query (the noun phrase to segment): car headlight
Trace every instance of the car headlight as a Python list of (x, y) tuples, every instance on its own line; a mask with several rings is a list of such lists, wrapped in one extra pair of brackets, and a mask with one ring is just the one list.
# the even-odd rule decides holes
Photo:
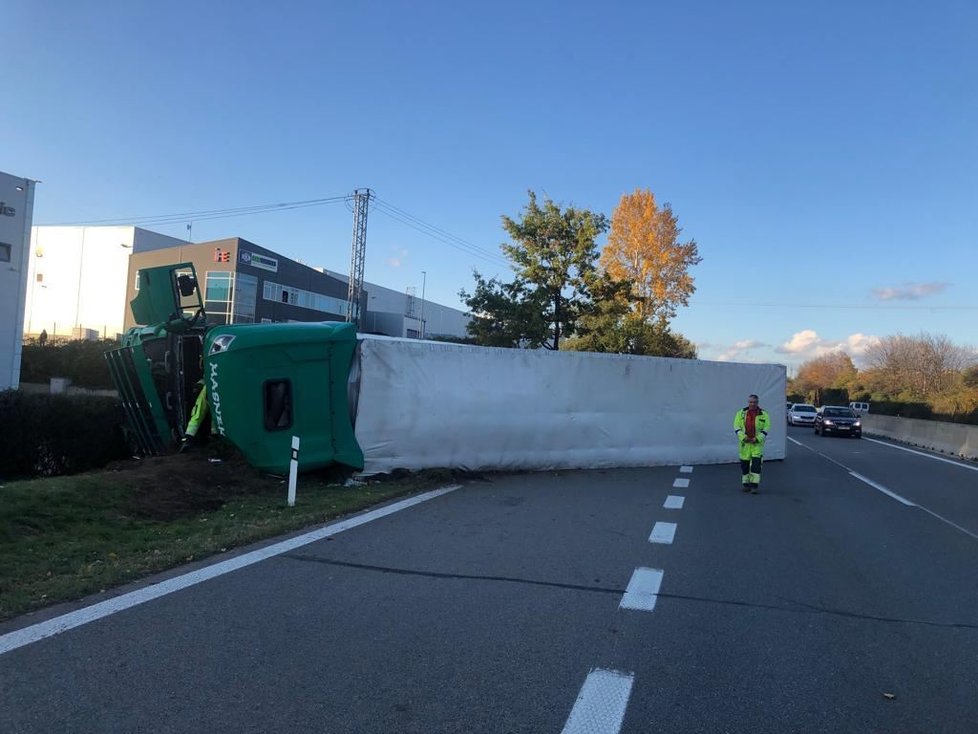
[(823, 422), (826, 425), (833, 425), (833, 421), (828, 419), (824, 419)]
[(235, 338), (235, 335), (224, 334), (217, 337), (213, 340), (208, 352), (208, 357), (227, 350)]
[(854, 427), (861, 427), (861, 422), (862, 421), (858, 420), (854, 422)]

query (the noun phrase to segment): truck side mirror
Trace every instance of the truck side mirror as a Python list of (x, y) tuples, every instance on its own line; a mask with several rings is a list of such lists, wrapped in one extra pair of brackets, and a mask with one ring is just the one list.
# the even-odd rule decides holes
[(188, 297), (194, 294), (197, 286), (196, 280), (192, 277), (188, 275), (180, 275), (177, 279), (179, 289), (181, 296)]

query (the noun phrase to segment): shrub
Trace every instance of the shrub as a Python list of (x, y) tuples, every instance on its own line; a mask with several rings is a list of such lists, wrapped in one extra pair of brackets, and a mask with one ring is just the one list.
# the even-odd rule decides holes
[(871, 402), (871, 413), (876, 414), (902, 417), (906, 418), (933, 419), (933, 412), (928, 404), (923, 402), (914, 402), (892, 401), (875, 400)]
[(35, 343), (23, 345), (21, 364), (21, 381), (27, 383), (47, 383), (51, 377), (69, 377), (73, 385), (97, 389), (110, 389), (114, 387), (104, 354), (109, 349), (118, 346), (117, 342), (111, 340), (95, 341), (76, 340), (59, 344), (41, 346)]
[(121, 403), (113, 398), (60, 395), (36, 395), (13, 391), (2, 391), (0, 398), (0, 479), (9, 479), (70, 474), (102, 467), (109, 462), (130, 455), (121, 428), (125, 420)]

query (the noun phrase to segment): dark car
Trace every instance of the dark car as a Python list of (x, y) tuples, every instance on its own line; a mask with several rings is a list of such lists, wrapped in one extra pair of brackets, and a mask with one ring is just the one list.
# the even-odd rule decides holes
[(850, 436), (860, 438), (862, 425), (860, 417), (850, 408), (846, 406), (825, 406), (819, 409), (815, 417), (814, 426), (814, 432), (823, 436), (833, 434)]

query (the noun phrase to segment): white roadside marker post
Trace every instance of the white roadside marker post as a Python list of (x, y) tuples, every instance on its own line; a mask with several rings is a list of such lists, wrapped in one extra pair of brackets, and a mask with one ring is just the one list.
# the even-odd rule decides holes
[(300, 441), (299, 437), (293, 435), (291, 446), (291, 455), (288, 490), (288, 506), (292, 508), (295, 504), (298, 461)]

